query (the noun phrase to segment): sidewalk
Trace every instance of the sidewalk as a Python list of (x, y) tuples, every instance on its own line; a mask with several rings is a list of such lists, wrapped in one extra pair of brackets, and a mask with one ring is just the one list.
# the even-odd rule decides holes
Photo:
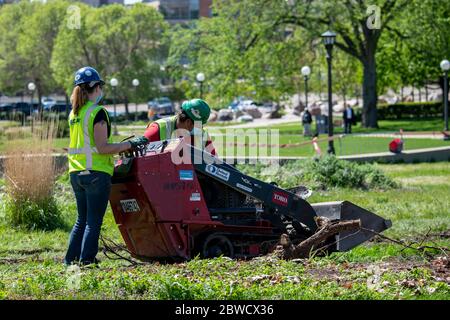
[[(266, 127), (270, 128), (273, 125), (277, 125), (286, 123), (290, 123), (298, 121), (299, 125), (301, 122), (301, 118), (298, 116), (292, 114), (288, 114), (281, 117), (283, 118), (277, 119), (266, 119), (262, 118), (258, 119), (255, 119), (251, 122), (240, 124), (233, 125), (222, 127), (217, 127), (220, 128), (247, 128)], [(210, 128), (215, 128), (215, 126), (211, 126)]]
[(349, 135), (350, 136), (361, 137), (377, 137), (398, 138), (402, 138), (400, 137), (411, 139), (409, 138), (418, 139), (435, 139), (442, 140), (444, 136), (442, 132), (436, 131), (430, 131), (428, 132), (407, 132), (402, 134), (402, 135), (398, 132), (393, 132), (395, 133), (390, 132), (380, 133), (381, 132), (371, 133), (357, 133)]

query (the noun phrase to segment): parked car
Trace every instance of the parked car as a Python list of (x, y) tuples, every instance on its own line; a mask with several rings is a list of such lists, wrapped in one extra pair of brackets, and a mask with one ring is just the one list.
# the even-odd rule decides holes
[(228, 110), (229, 109), (233, 111), (237, 111), (238, 109), (239, 101), (234, 101), (228, 106)]
[(54, 112), (60, 113), (65, 112), (70, 112), (71, 108), (71, 104), (69, 103), (67, 106), (65, 101), (58, 101), (51, 105), (51, 106), (49, 111)]
[(259, 104), (258, 103), (258, 108), (263, 112), (271, 112), (275, 111), (275, 103), (274, 103), (270, 101), (266, 101)]
[(4, 103), (6, 104), (0, 104), (0, 112), (10, 112), (12, 111), (14, 107), (13, 104), (8, 104)]
[(157, 98), (153, 100), (148, 102), (148, 109), (152, 108), (154, 109), (156, 114), (159, 115), (171, 115), (175, 113), (175, 107), (171, 100), (169, 98), (165, 97), (160, 97), (162, 98)]
[(248, 107), (252, 107), (257, 106), (256, 102), (252, 100), (244, 100), (239, 103), (238, 108), (239, 110), (246, 111), (244, 110)]
[(33, 113), (39, 112), (38, 111), (38, 105), (34, 103), (32, 105), (28, 102), (18, 102), (13, 104), (13, 108), (12, 111), (15, 112), (21, 112), (27, 116), (30, 116), (32, 112)]
[(58, 102), (53, 99), (48, 97), (43, 97), (41, 100), (43, 110), (46, 111), (51, 111), (52, 107)]

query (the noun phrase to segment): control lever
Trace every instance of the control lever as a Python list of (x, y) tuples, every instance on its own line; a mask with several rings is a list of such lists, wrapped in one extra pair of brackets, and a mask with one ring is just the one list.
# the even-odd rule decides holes
[[(145, 154), (144, 150), (145, 151), (146, 146), (139, 146), (138, 148), (134, 150), (132, 149), (127, 150), (120, 153), (119, 154), (120, 157), (123, 158), (125, 157), (126, 158), (138, 157), (139, 155), (143, 156)], [(120, 141), (123, 142), (135, 137), (135, 135), (132, 135)]]

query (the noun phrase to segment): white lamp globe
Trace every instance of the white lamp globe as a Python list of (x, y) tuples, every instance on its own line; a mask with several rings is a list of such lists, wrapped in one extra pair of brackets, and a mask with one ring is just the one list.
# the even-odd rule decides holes
[(205, 76), (204, 73), (198, 73), (196, 77), (197, 81), (202, 82), (205, 80)]
[(28, 90), (33, 91), (36, 89), (36, 85), (32, 82), (29, 82), (27, 88), (28, 86)]
[(311, 70), (309, 66), (304, 66), (303, 68), (302, 66), (301, 72), (303, 76), (309, 76), (311, 74)]
[(441, 69), (445, 72), (450, 70), (450, 62), (447, 60), (443, 60), (440, 64)]
[(132, 81), (132, 85), (135, 87), (139, 86), (140, 83), (138, 79), (133, 79)]
[(110, 83), (112, 87), (116, 87), (118, 84), (118, 80), (116, 78), (112, 78), (110, 81)]

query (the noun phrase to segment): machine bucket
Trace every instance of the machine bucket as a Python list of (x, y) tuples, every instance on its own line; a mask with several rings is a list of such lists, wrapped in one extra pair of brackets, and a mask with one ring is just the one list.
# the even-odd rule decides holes
[[(383, 219), (379, 216), (348, 201), (341, 201), (337, 202), (328, 202), (312, 204), (312, 206), (318, 216), (322, 216), (332, 220), (338, 220), (342, 221), (347, 220), (353, 220), (360, 219), (362, 228), (368, 229), (377, 232), (381, 232), (391, 227), (392, 224), (390, 220)], [(336, 248), (332, 251), (347, 251), (374, 237), (374, 233), (369, 231), (361, 230), (357, 230), (355, 231), (350, 231), (342, 232), (336, 236)]]

